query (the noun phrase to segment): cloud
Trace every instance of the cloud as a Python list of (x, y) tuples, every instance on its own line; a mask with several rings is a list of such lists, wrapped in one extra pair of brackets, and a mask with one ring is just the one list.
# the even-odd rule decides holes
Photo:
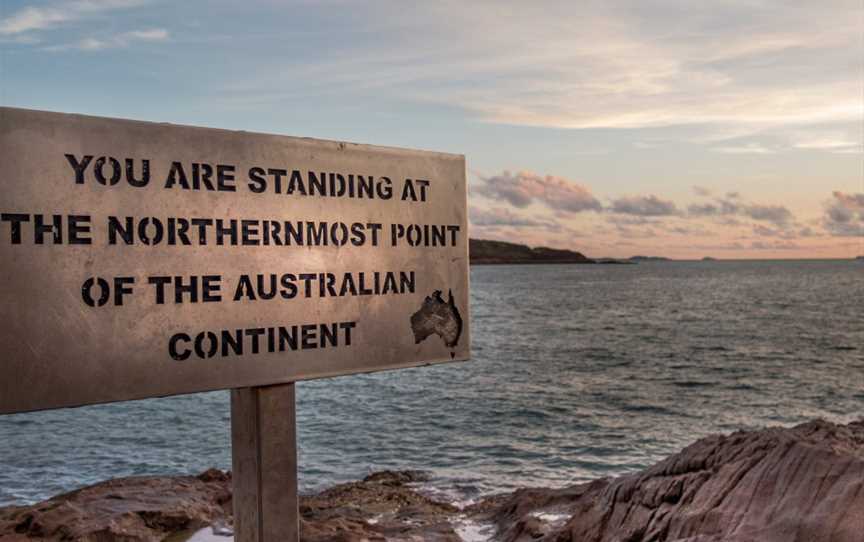
[(486, 178), (481, 177), (483, 184), (476, 189), (477, 193), (491, 199), (505, 201), (518, 208), (524, 208), (536, 202), (540, 203), (554, 210), (569, 213), (577, 213), (587, 211), (598, 211), (602, 210), (602, 205), (591, 193), (586, 187), (564, 178), (550, 175), (543, 176), (529, 172), (520, 172), (514, 175), (506, 170), (503, 174)]
[(80, 19), (106, 11), (133, 7), (143, 4), (145, 0), (80, 0), (70, 2), (53, 4), (42, 7), (25, 7), (0, 20), (0, 35), (14, 35), (33, 31), (49, 29), (63, 23)]
[(791, 241), (754, 241), (750, 243), (749, 248), (756, 250), (797, 250), (801, 249), (801, 246)]
[(720, 210), (719, 206), (711, 203), (704, 204), (691, 204), (688, 208), (688, 213), (693, 216), (701, 217), (706, 216), (715, 216), (723, 214)]
[(470, 232), (471, 237), (497, 240), (527, 244), (531, 246), (549, 246), (584, 250), (585, 243), (580, 241), (578, 247), (574, 245), (574, 238), (585, 239), (585, 233), (559, 219), (528, 216), (511, 208), (503, 207), (484, 208), (472, 205), (469, 209)]
[(793, 218), (792, 214), (788, 209), (783, 206), (777, 205), (764, 205), (754, 204), (752, 205), (746, 205), (741, 207), (742, 213), (746, 216), (754, 220), (765, 221), (780, 225), (788, 224)]
[(97, 51), (114, 48), (120, 48), (129, 46), (134, 42), (153, 42), (166, 41), (171, 37), (166, 29), (160, 28), (137, 30), (118, 34), (99, 39), (90, 37), (81, 40), (75, 43), (45, 47), (45, 51), (57, 52), (61, 52), (73, 50), (90, 51)]
[(832, 152), (843, 153), (850, 152), (848, 153), (862, 152), (862, 144), (856, 141), (844, 139), (809, 139), (811, 140), (801, 141), (794, 144), (794, 148), (812, 150), (827, 150)]
[(760, 237), (766, 237), (790, 240), (815, 236), (815, 232), (810, 228), (791, 229), (774, 228), (759, 224), (752, 225), (752, 230), (754, 234)]
[(794, 131), (789, 134), (790, 143), (792, 148), (801, 150), (824, 151), (835, 153), (859, 153), (864, 152), (864, 145), (860, 121), (848, 126), (841, 126), (831, 130), (814, 129), (806, 131)]
[(838, 153), (861, 153), (864, 149), (861, 127), (860, 122), (838, 122), (831, 124), (830, 129), (817, 125), (791, 128), (763, 127), (756, 131), (750, 130), (734, 130), (727, 134), (717, 133), (694, 138), (697, 142), (708, 144), (711, 151), (729, 154), (742, 154), (765, 155), (780, 153), (801, 151)]
[(617, 226), (638, 226), (655, 225), (660, 223), (653, 217), (635, 216), (631, 216), (609, 215), (606, 220), (608, 222)]
[(664, 228), (666, 231), (672, 233), (679, 235), (696, 236), (705, 236), (710, 235), (710, 232), (699, 226), (695, 227), (690, 227), (681, 225)]
[(481, 227), (496, 226), (524, 227), (541, 228), (549, 230), (561, 230), (561, 225), (551, 220), (544, 220), (527, 217), (513, 212), (512, 210), (500, 207), (485, 209), (472, 206), (469, 211), (470, 220), (472, 225)]
[[(493, 200), (505, 201), (514, 207), (522, 209), (538, 202), (553, 210), (568, 213), (578, 213), (586, 211), (607, 211), (615, 214), (639, 217), (662, 217), (679, 215), (680, 211), (673, 201), (662, 199), (655, 195), (641, 195), (623, 196), (613, 199), (607, 208), (594, 196), (589, 188), (564, 178), (551, 175), (543, 176), (525, 171), (514, 174), (506, 171), (499, 175), (487, 177), (477, 173), (483, 184), (474, 188), (475, 193)], [(611, 221), (623, 224), (624, 219), (619, 217)]]
[(763, 221), (772, 223), (778, 226), (784, 226), (789, 224), (793, 219), (793, 215), (788, 209), (783, 206), (775, 205), (747, 205), (741, 207), (741, 214), (746, 217), (759, 221)]
[(0, 43), (16, 44), (21, 45), (33, 45), (41, 43), (41, 39), (32, 34), (8, 35), (0, 34)]
[(864, 193), (851, 194), (838, 191), (832, 193), (833, 199), (827, 203), (823, 219), (823, 227), (834, 236), (864, 236)]
[[(698, 186), (692, 186), (696, 199), (689, 207), (655, 194), (635, 194), (609, 197), (606, 205), (601, 204), (590, 188), (560, 177), (523, 172), (515, 174), (506, 172), (487, 178), (481, 173), (473, 172), (480, 181), (472, 189), (472, 195), (480, 197), (470, 209), (471, 230), (491, 238), (510, 239), (529, 239), (535, 244), (572, 245), (572, 239), (589, 233), (597, 251), (603, 251), (619, 242), (640, 241), (650, 250), (687, 254), (697, 249), (697, 242), (711, 239), (731, 243), (721, 247), (730, 250), (759, 252), (805, 250), (809, 256), (819, 253), (828, 254), (842, 246), (836, 240), (829, 245), (818, 245), (817, 239), (828, 236), (864, 236), (864, 193), (833, 192), (831, 201), (825, 203), (824, 215), (798, 218), (786, 205), (753, 201), (735, 190), (722, 193)], [(688, 245), (675, 245), (683, 239), (688, 240)], [(582, 211), (596, 211), (594, 215)]]
[(0, 20), (0, 35), (10, 35), (23, 33), (32, 30), (40, 30), (68, 20), (70, 16), (69, 14), (54, 8), (46, 8), (26, 7), (4, 19)]
[(779, 205), (751, 204), (743, 201), (738, 193), (729, 193), (724, 197), (714, 199), (712, 203), (692, 204), (688, 207), (688, 215), (695, 217), (722, 217), (737, 216), (749, 218), (753, 220), (772, 223), (777, 226), (789, 226), (794, 220), (794, 215), (786, 207)]
[(667, 200), (662, 200), (654, 195), (649, 195), (645, 196), (626, 196), (613, 200), (611, 206), (608, 210), (615, 213), (642, 216), (670, 216), (678, 214), (678, 209), (674, 202)]
[(639, 232), (646, 232), (642, 237), (660, 237), (662, 233), (677, 235), (697, 236), (701, 237), (710, 236), (717, 232), (710, 231), (698, 223), (686, 222), (687, 217), (678, 212), (670, 220), (668, 215), (642, 215), (612, 214), (607, 216), (606, 222), (615, 226), (615, 231), (626, 237), (632, 238), (640, 236)]
[[(711, 132), (749, 134), (771, 129), (802, 129), (818, 123), (859, 122), (864, 110), (861, 93), (860, 64), (860, 3), (838, 0), (790, 3), (783, 0), (687, 3), (686, 9), (676, 2), (652, 3), (650, 8), (638, 0), (618, 2), (507, 2), (490, 21), (488, 2), (470, 3), (446, 1), (423, 3), (401, 13), (385, 3), (369, 7), (351, 26), (369, 37), (359, 46), (288, 59), (283, 51), (263, 52), (254, 76), (225, 86), (225, 100), (248, 104), (256, 99), (281, 101), (299, 94), (357, 92), (417, 103), (436, 104), (465, 111), (469, 117), (493, 123), (575, 129), (701, 126)], [(748, 144), (719, 146), (718, 152), (767, 153), (772, 147)], [(277, 87), (285, 90), (265, 95), (259, 89)], [(298, 81), (315, 81), (306, 89)]]
[(150, 28), (152, 29), (136, 30), (119, 35), (127, 39), (153, 41), (164, 40), (169, 37), (168, 30), (161, 28)]
[(723, 146), (710, 148), (713, 151), (728, 154), (772, 154), (776, 151), (757, 143), (748, 143), (748, 144), (736, 146)]
[(634, 228), (618, 225), (616, 230), (618, 237), (625, 239), (651, 239), (659, 237), (659, 235), (655, 229), (650, 227), (646, 228)]

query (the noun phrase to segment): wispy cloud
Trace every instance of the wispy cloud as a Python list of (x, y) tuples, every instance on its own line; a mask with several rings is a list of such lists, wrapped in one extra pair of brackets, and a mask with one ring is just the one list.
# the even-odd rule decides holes
[(525, 210), (499, 206), (487, 207), (472, 204), (469, 209), (470, 233), (473, 238), (493, 239), (512, 242), (527, 243), (533, 246), (568, 246), (575, 237), (583, 238), (585, 233), (569, 225), (560, 217), (547, 217), (528, 214)]
[(819, 151), (827, 151), (835, 153), (860, 153), (864, 152), (864, 143), (860, 140), (861, 133), (860, 124), (856, 127), (858, 133), (854, 134), (854, 130), (836, 131), (818, 131), (799, 133), (793, 134), (792, 146), (796, 149), (812, 150)]
[[(223, 99), (260, 106), (308, 93), (338, 93), (345, 89), (406, 100), (458, 107), (479, 120), (495, 123), (563, 128), (632, 128), (707, 125), (722, 133), (750, 134), (771, 129), (800, 129), (817, 123), (858, 122), (863, 114), (861, 70), (848, 69), (860, 65), (860, 5), (843, 0), (793, 5), (781, 0), (763, 0), (759, 2), (664, 4), (646, 6), (644, 2), (590, 3), (565, 2), (560, 4), (509, 2), (496, 6), (496, 17), (490, 20), (488, 3), (437, 2), (418, 5), (408, 13), (394, 13), (390, 5), (386, 17), (374, 8), (361, 23), (368, 35), (388, 36), (381, 44), (374, 38), (363, 46), (306, 60), (264, 59), (256, 69), (263, 75), (227, 86)], [(747, 145), (719, 147), (720, 152), (766, 153), (768, 148)], [(263, 93), (255, 91), (275, 86), (291, 90)], [(395, 51), (391, 39), (406, 45)], [(297, 81), (314, 81), (314, 85), (297, 85)], [(280, 72), (289, 84), (279, 85)]]
[(773, 241), (752, 241), (748, 247), (755, 250), (786, 251), (800, 250), (802, 247), (798, 244), (791, 241), (777, 240)]
[(775, 150), (757, 143), (750, 143), (745, 145), (729, 146), (720, 146), (711, 148), (712, 151), (728, 154), (773, 154)]
[(754, 224), (752, 227), (753, 234), (757, 236), (790, 240), (795, 239), (812, 237), (816, 236), (812, 229), (807, 227), (798, 229), (792, 228), (788, 228), (786, 229), (766, 226), (762, 224)]
[[(826, 125), (803, 127), (793, 127), (786, 129), (774, 127), (764, 129), (755, 134), (744, 131), (706, 135), (702, 142), (709, 144), (712, 151), (730, 154), (769, 154), (805, 151), (826, 152), (839, 154), (864, 152), (864, 133), (860, 115), (857, 121), (830, 123)], [(864, 64), (860, 72), (864, 76)], [(864, 91), (864, 80), (862, 83), (862, 91)]]
[(44, 47), (45, 51), (60, 52), (73, 50), (90, 51), (97, 51), (114, 48), (126, 47), (135, 42), (153, 42), (166, 41), (171, 37), (167, 29), (157, 28), (136, 30), (101, 38), (88, 37), (72, 43)]
[(55, 8), (45, 8), (27, 7), (0, 21), (0, 35), (9, 35), (18, 34), (34, 30), (40, 30), (65, 21), (69, 20), (69, 13)]
[(472, 206), (469, 213), (471, 225), (483, 227), (496, 226), (507, 226), (521, 228), (539, 228), (549, 230), (556, 231), (561, 229), (561, 225), (553, 220), (534, 218), (517, 213), (510, 209), (499, 207), (495, 207), (487, 209)]
[(0, 43), (23, 45), (35, 45), (41, 43), (41, 39), (33, 34), (28, 34), (0, 34)]
[(51, 4), (41, 7), (27, 6), (13, 13), (0, 21), (0, 35), (14, 35), (52, 28), (64, 23), (81, 19), (112, 10), (130, 8), (144, 4), (147, 0), (79, 0), (68, 2)]

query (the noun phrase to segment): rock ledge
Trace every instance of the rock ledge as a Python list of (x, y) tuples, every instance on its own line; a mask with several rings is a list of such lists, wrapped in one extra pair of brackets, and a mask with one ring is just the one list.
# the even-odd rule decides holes
[[(791, 428), (774, 428), (707, 437), (642, 472), (613, 479), (603, 479), (559, 489), (523, 489), (510, 494), (490, 497), (464, 509), (432, 498), (422, 491), (423, 473), (410, 471), (376, 473), (361, 481), (340, 485), (301, 499), (301, 532), (304, 541), (419, 540), (457, 542), (467, 524), (477, 533), (484, 524), (495, 541), (614, 542), (661, 541), (704, 542), (779, 542), (802, 541), (857, 542), (864, 540), (864, 419), (844, 426), (817, 420)], [(137, 542), (184, 539), (189, 533), (208, 525), (231, 525), (231, 475), (214, 469), (195, 477), (136, 477), (111, 480), (58, 496), (32, 506), (0, 508), (0, 542), (46, 541)]]

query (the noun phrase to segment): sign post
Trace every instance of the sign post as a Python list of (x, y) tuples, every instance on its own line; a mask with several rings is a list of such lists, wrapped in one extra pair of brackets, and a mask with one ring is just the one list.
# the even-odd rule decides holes
[(297, 539), (297, 473), (294, 381), (470, 359), (468, 253), (465, 160), (459, 155), (26, 110), (0, 107), (0, 321), (0, 414), (226, 389), (231, 389), (235, 509), (238, 542)]
[(291, 383), (276, 386), (233, 389), (231, 395), (232, 452), (234, 524), (235, 540), (245, 542), (265, 542), (276, 541), (295, 542), (299, 540), (299, 515), (297, 483), (296, 423), (295, 406), (295, 385)]

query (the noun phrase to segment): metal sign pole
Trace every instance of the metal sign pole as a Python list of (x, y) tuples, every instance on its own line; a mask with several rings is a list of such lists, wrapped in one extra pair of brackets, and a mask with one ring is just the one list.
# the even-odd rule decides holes
[(294, 383), (271, 386), (233, 389), (231, 393), (232, 451), (234, 528), (236, 542), (299, 542), (299, 511), (298, 506), (295, 389)]

